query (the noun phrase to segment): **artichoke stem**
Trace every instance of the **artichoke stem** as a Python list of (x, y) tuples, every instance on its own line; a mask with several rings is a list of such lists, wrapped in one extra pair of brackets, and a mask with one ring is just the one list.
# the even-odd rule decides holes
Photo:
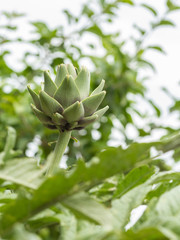
[(59, 135), (54, 151), (52, 158), (50, 160), (48, 168), (46, 174), (47, 176), (51, 176), (55, 174), (59, 168), (59, 165), (66, 148), (69, 142), (71, 135), (71, 131), (63, 131), (65, 132), (60, 132)]

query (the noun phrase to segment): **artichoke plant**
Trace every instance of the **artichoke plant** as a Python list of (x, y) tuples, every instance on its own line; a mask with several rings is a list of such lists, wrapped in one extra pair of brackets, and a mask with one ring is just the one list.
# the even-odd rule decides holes
[[(69, 141), (71, 134), (71, 130), (77, 130), (82, 129), (89, 124), (94, 122), (100, 118), (107, 110), (108, 106), (105, 107), (97, 111), (97, 110), (103, 99), (106, 93), (103, 89), (105, 81), (103, 79), (99, 85), (89, 96), (90, 88), (90, 74), (88, 70), (84, 67), (77, 73), (75, 67), (71, 64), (62, 64), (58, 66), (57, 74), (54, 82), (47, 71), (44, 72), (44, 90), (41, 90), (37, 95), (28, 85), (28, 90), (31, 95), (35, 105), (32, 104), (32, 108), (35, 114), (44, 125), (49, 128), (54, 129), (58, 129), (60, 133), (59, 144), (57, 143), (55, 150), (60, 151), (60, 147), (63, 145), (65, 147)], [(63, 140), (65, 142), (62, 144)]]
[(54, 129), (58, 129), (63, 132), (72, 130), (81, 129), (92, 123), (101, 117), (107, 110), (108, 106), (96, 111), (102, 101), (104, 97), (106, 92), (102, 90), (104, 86), (105, 81), (103, 80), (97, 88), (89, 95), (90, 87), (90, 73), (84, 66), (80, 71), (78, 75), (75, 69), (72, 64), (61, 64), (58, 68), (56, 78), (54, 83), (47, 70), (44, 73), (44, 90), (40, 91), (38, 96), (28, 85), (28, 89), (33, 99), (35, 106), (32, 103), (32, 108), (35, 114), (44, 125), (49, 128)]

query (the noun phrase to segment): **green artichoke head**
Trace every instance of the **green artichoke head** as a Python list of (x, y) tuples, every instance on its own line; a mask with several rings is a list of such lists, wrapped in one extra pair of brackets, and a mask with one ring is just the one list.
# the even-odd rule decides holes
[(103, 79), (99, 85), (90, 95), (90, 74), (88, 70), (83, 66), (77, 74), (75, 67), (71, 64), (62, 64), (58, 66), (57, 74), (54, 82), (47, 71), (44, 72), (44, 90), (41, 90), (38, 95), (28, 86), (29, 93), (30, 93), (34, 102), (34, 106), (32, 103), (32, 108), (35, 114), (42, 123), (47, 127), (53, 129), (58, 129), (61, 131), (69, 131), (83, 128), (99, 119), (108, 109), (108, 106), (105, 107), (97, 111), (97, 110), (103, 99), (106, 93), (103, 89), (105, 81)]

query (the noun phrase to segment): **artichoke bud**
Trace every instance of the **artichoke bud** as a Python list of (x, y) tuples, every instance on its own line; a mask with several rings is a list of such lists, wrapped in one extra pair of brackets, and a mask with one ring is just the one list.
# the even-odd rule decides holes
[(44, 71), (44, 90), (41, 90), (38, 94), (35, 92), (28, 86), (28, 90), (34, 102), (35, 106), (32, 104), (33, 111), (40, 121), (47, 127), (51, 129), (58, 129), (61, 131), (68, 131), (72, 130), (81, 129), (94, 122), (98, 119), (107, 111), (109, 107), (107, 106), (99, 110), (97, 110), (104, 98), (106, 93), (103, 89), (105, 83), (104, 79), (97, 88), (90, 94), (90, 74), (88, 70), (84, 67), (77, 73), (75, 67), (71, 64), (62, 64), (58, 66), (56, 77), (54, 82), (50, 76), (48, 71)]

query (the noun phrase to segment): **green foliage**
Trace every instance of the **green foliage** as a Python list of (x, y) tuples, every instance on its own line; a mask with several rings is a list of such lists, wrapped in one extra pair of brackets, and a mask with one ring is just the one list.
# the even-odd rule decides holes
[(7, 160), (19, 155), (20, 153), (21, 155), (21, 151), (14, 151), (13, 149), (15, 145), (16, 139), (16, 134), (15, 130), (11, 127), (8, 127), (8, 131), (6, 145), (5, 143), (4, 151), (0, 153), (0, 165), (3, 165)]
[[(17, 194), (5, 194), (2, 190), (1, 207), (0, 232), (5, 239), (10, 239), (18, 234), (23, 236), (27, 235), (31, 236), (32, 232), (36, 233), (35, 237), (42, 239), (47, 239), (43, 234), (51, 236), (51, 228), (53, 228), (55, 235), (63, 239), (72, 235), (72, 239), (128, 239), (132, 236), (136, 237), (147, 236), (147, 239), (153, 239), (151, 235), (148, 238), (148, 233), (152, 228), (155, 237), (164, 236), (164, 238), (172, 235), (179, 236), (178, 228), (170, 223), (169, 216), (174, 223), (177, 217), (176, 213), (179, 208), (178, 202), (179, 180), (179, 173), (169, 172), (159, 173), (158, 168), (148, 167), (145, 163), (153, 163), (154, 156), (149, 154), (152, 147), (156, 148), (158, 152), (166, 152), (174, 149), (179, 148), (180, 136), (178, 135), (171, 138), (166, 138), (160, 142), (142, 143), (135, 143), (130, 145), (127, 149), (117, 148), (108, 148), (100, 153), (91, 160), (88, 164), (81, 160), (78, 161), (75, 167), (69, 170), (61, 170), (50, 179), (42, 175), (46, 166), (39, 168), (35, 168), (34, 159), (13, 159), (4, 164), (0, 176), (2, 189), (7, 187), (8, 186), (9, 191), (16, 189)], [(130, 220), (132, 210), (140, 206), (141, 204), (145, 204), (151, 211), (146, 210), (142, 217), (135, 225), (126, 229)], [(165, 181), (170, 184), (169, 179), (175, 183), (173, 187), (168, 188), (157, 197), (157, 190), (151, 187), (155, 184), (161, 184)], [(108, 199), (100, 204), (99, 191), (102, 191), (102, 185), (104, 193), (109, 195)], [(72, 222), (73, 226), (63, 229), (67, 225), (67, 221)], [(110, 192), (107, 186), (107, 182), (112, 183)], [(25, 229), (21, 226), (15, 223), (24, 223)], [(129, 171), (138, 164), (140, 166)], [(57, 226), (63, 230), (59, 232)], [(147, 196), (151, 193), (151, 199)], [(170, 197), (173, 192), (174, 198)], [(122, 174), (126, 176), (121, 178)], [(82, 225), (79, 229), (78, 225)]]
[[(0, 29), (4, 29), (4, 34), (0, 33), (0, 43), (2, 47), (0, 54), (0, 201), (0, 237), (4, 240), (26, 239), (43, 240), (160, 240), (170, 239), (176, 240), (180, 238), (179, 222), (180, 216), (179, 199), (180, 195), (179, 172), (169, 171), (170, 167), (165, 163), (167, 158), (164, 154), (170, 151), (171, 157), (174, 161), (178, 162), (180, 158), (180, 136), (178, 130), (169, 127), (157, 126), (149, 120), (149, 116), (139, 112), (136, 102), (136, 96), (150, 105), (156, 117), (161, 117), (161, 111), (151, 99), (146, 97), (146, 88), (143, 79), (139, 73), (139, 68), (155, 70), (155, 66), (146, 57), (146, 51), (155, 51), (161, 54), (165, 54), (164, 50), (158, 43), (150, 46), (146, 42), (147, 36), (164, 26), (175, 27), (168, 15), (180, 7), (170, 0), (166, 0), (166, 11), (161, 17), (153, 5), (144, 3), (136, 4), (130, 0), (95, 0), (85, 2), (82, 6), (79, 14), (71, 13), (68, 9), (64, 10), (68, 27), (60, 26), (50, 28), (44, 21), (36, 21), (28, 23), (33, 30), (30, 40), (16, 37), (19, 27), (15, 20), (23, 18), (23, 14), (0, 12), (5, 24), (0, 23)], [(103, 87), (108, 92), (100, 110), (96, 112), (98, 119), (104, 114), (107, 109), (106, 105), (111, 106), (105, 116), (97, 123), (90, 125), (84, 130), (73, 132), (73, 136), (66, 153), (68, 167), (65, 169), (56, 167), (56, 173), (50, 177), (46, 174), (48, 168), (51, 164), (53, 147), (49, 143), (57, 140), (58, 131), (44, 128), (33, 114), (30, 105), (31, 100), (26, 88), (26, 84), (30, 84), (32, 89), (28, 89), (36, 106), (33, 110), (43, 123), (64, 124), (64, 117), (70, 122), (73, 116), (76, 120), (83, 117), (82, 104), (85, 109), (85, 118), (80, 122), (82, 127), (95, 120), (93, 112), (89, 107), (95, 109), (101, 100)], [(146, 30), (134, 24), (133, 29), (136, 33), (127, 39), (121, 39), (121, 30), (109, 31), (121, 12), (121, 8), (124, 4), (135, 11), (137, 6), (150, 13), (152, 20)], [(127, 136), (127, 126), (133, 126), (141, 138), (150, 135), (152, 130), (157, 128), (164, 129), (168, 135), (155, 142), (136, 142)], [(22, 65), (20, 71), (15, 65), (11, 67), (7, 59), (13, 54), (9, 48), (11, 44), (27, 44), (27, 49), (19, 60)], [(67, 103), (66, 85), (61, 90), (67, 72), (75, 78), (75, 83), (71, 81), (71, 85), (79, 90), (67, 97), (77, 96), (81, 99), (85, 99), (81, 105), (77, 104)], [(124, 138), (120, 147), (107, 147), (108, 144), (114, 129)], [(39, 83), (44, 69), (50, 69), (52, 80), (48, 72), (44, 73), (45, 81), (44, 91), (37, 95)], [(170, 112), (180, 112), (180, 101), (165, 90), (173, 101)], [(92, 70), (90, 88), (88, 72), (81, 66), (82, 61), (87, 59)], [(135, 124), (134, 116), (138, 117), (147, 121), (146, 129)], [(129, 43), (133, 44), (135, 52), (129, 53), (126, 49)], [(99, 141), (91, 140), (94, 132), (100, 135)], [(36, 137), (40, 137), (40, 144), (35, 142)], [(53, 95), (57, 89), (61, 89), (58, 94)], [(29, 151), (33, 157), (27, 157)], [(67, 108), (63, 113), (64, 103)], [(64, 62), (69, 65), (58, 65)], [(76, 66), (75, 70), (69, 62)], [(32, 144), (36, 149), (34, 154)], [(61, 148), (55, 148), (57, 153)], [(68, 77), (66, 84), (70, 82)], [(101, 54), (97, 54), (100, 49)]]
[[(146, 99), (144, 82), (138, 74), (139, 67), (144, 68), (149, 68), (155, 71), (155, 67), (149, 60), (145, 58), (146, 51), (153, 50), (164, 54), (164, 50), (158, 45), (151, 46), (146, 44), (146, 38), (158, 27), (165, 25), (173, 26), (168, 17), (169, 12), (178, 7), (170, 1), (166, 1), (168, 10), (161, 19), (154, 7), (144, 3), (140, 5), (143, 9), (151, 12), (154, 18), (147, 31), (141, 28), (135, 24), (134, 28), (140, 35), (132, 36), (128, 39), (120, 39), (120, 29), (113, 32), (107, 32), (118, 18), (121, 5), (126, 4), (130, 7), (136, 9), (136, 4), (132, 1), (110, 1), (93, 0), (84, 4), (78, 16), (67, 9), (64, 12), (67, 17), (69, 29), (75, 29), (71, 32), (67, 33), (63, 25), (51, 28), (44, 22), (40, 21), (29, 22), (30, 26), (34, 29), (31, 35), (31, 40), (20, 38), (11, 38), (8, 32), (11, 31), (15, 37), (19, 27), (13, 19), (24, 18), (21, 14), (2, 12), (1, 15), (7, 23), (2, 26), (6, 32), (4, 35), (0, 35), (0, 43), (3, 48), (0, 57), (1, 84), (0, 87), (1, 100), (0, 105), (1, 110), (0, 123), (1, 123), (0, 150), (4, 149), (2, 143), (5, 138), (5, 128), (9, 125), (15, 127), (18, 133), (17, 138), (17, 148), (22, 150), (25, 154), (27, 145), (33, 139), (35, 135), (39, 135), (41, 139), (39, 148), (39, 152), (45, 160), (51, 150), (47, 143), (56, 140), (57, 134), (55, 130), (53, 134), (50, 130), (44, 129), (35, 117), (31, 113), (31, 109), (27, 106), (31, 99), (27, 96), (26, 83), (33, 83), (32, 87), (35, 92), (38, 88), (36, 83), (42, 75), (41, 69), (49, 69), (52, 73), (56, 73), (58, 64), (71, 62), (79, 69), (82, 59), (88, 59), (92, 67), (92, 74), (91, 89), (95, 89), (99, 84), (103, 77), (106, 81), (107, 96), (104, 102), (104, 106), (109, 105), (110, 109), (106, 115), (106, 124), (101, 123), (98, 130), (101, 134), (100, 141), (96, 142), (89, 140), (94, 129), (94, 125), (88, 128), (83, 136), (74, 132), (74, 137), (80, 140), (81, 144), (72, 148), (73, 142), (67, 154), (74, 162), (78, 159), (74, 156), (82, 155), (84, 159), (88, 160), (105, 146), (109, 140), (111, 132), (113, 128), (113, 119), (118, 119), (122, 125), (122, 129), (117, 129), (124, 138), (127, 144), (134, 140), (127, 137), (126, 130), (127, 125), (133, 125), (141, 135), (142, 132), (133, 120), (132, 115), (138, 115), (143, 119), (143, 115), (137, 111), (136, 100), (136, 95), (140, 95), (146, 101), (150, 104), (154, 112), (157, 116), (161, 116), (161, 111), (150, 99)], [(25, 43), (28, 47), (21, 59), (17, 59), (22, 63), (22, 70), (16, 70), (16, 65), (12, 68), (8, 65), (7, 57), (12, 55), (11, 50), (7, 50), (10, 44), (23, 44)], [(134, 46), (134, 53), (130, 54), (124, 50), (127, 45), (131, 41)], [(148, 129), (147, 135), (151, 134), (152, 125), (150, 122)], [(81, 41), (88, 35), (88, 39), (85, 43), (85, 49)], [(96, 53), (100, 48), (103, 54), (99, 57)], [(97, 41), (90, 41), (93, 34)], [(86, 48), (92, 51), (91, 55), (85, 51)], [(11, 95), (6, 93), (7, 85)], [(130, 93), (133, 97), (133, 102), (129, 96)], [(93, 8), (96, 3), (97, 9)], [(29, 50), (33, 47), (34, 51)]]
[(152, 7), (146, 4), (141, 4), (141, 6), (147, 9), (152, 12), (154, 16), (157, 16), (158, 15), (156, 10)]

